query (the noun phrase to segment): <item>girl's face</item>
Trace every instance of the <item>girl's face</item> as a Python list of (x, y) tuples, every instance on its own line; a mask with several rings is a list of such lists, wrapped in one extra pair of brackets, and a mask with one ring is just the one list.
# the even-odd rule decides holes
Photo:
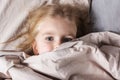
[(61, 16), (57, 16), (53, 18), (52, 17), (48, 17), (44, 19), (35, 26), (39, 27), (36, 29), (38, 29), (38, 33), (36, 37), (35, 36), (35, 40), (33, 44), (32, 45), (34, 53), (35, 54), (40, 54), (45, 52), (49, 52), (54, 50), (62, 44), (62, 43), (70, 41), (76, 37), (77, 29), (76, 24), (72, 21), (69, 20), (65, 18), (59, 17)]

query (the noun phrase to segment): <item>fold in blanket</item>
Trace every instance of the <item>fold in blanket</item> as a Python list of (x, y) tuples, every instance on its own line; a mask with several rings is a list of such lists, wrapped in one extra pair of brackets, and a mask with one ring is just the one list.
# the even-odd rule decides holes
[[(32, 56), (28, 58), (26, 58), (23, 52), (19, 52), (22, 53), (18, 55), (18, 52), (15, 54), (15, 53), (11, 53), (7, 52), (6, 53), (0, 52), (0, 66), (1, 64), (0, 71), (0, 77), (3, 78), (9, 78), (13, 80), (60, 80), (58, 79), (63, 80), (120, 80), (120, 35), (114, 33), (108, 32), (101, 32), (97, 33), (92, 33), (75, 40), (71, 42), (68, 42), (63, 44), (58, 48), (54, 51), (50, 52), (35, 56)], [(14, 54), (16, 55), (9, 57), (8, 58), (8, 54), (10, 56)], [(12, 66), (8, 66), (11, 65), (12, 63)], [(17, 58), (17, 62), (16, 60)]]

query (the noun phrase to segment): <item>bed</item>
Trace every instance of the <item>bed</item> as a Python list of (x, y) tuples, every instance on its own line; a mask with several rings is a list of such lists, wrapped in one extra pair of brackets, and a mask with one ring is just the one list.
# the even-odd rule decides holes
[[(6, 45), (0, 44), (0, 66), (1, 64), (0, 71), (0, 80), (8, 79), (13, 80), (120, 80), (120, 63), (119, 65), (120, 59), (119, 60), (120, 54), (120, 29), (119, 24), (120, 26), (119, 19), (120, 21), (119, 13), (120, 11), (118, 7), (120, 1), (118, 0), (86, 0), (54, 0), (1, 0), (0, 3), (1, 5), (0, 10), (0, 42), (3, 42), (9, 39), (19, 32), (21, 23), (22, 23), (28, 14), (30, 10), (31, 10), (38, 7), (43, 4), (54, 4), (58, 2), (58, 1), (63, 4), (68, 3), (72, 5), (83, 5), (87, 11), (90, 15), (91, 21), (89, 28), (85, 28), (86, 32), (84, 33), (88, 34), (84, 36), (74, 40), (75, 41), (68, 42), (63, 44), (55, 51), (36, 56), (32, 56), (28, 58), (27, 57), (24, 52), (21, 52), (14, 47), (19, 44), (20, 40), (14, 42)], [(111, 3), (107, 5), (106, 6), (107, 3)]]

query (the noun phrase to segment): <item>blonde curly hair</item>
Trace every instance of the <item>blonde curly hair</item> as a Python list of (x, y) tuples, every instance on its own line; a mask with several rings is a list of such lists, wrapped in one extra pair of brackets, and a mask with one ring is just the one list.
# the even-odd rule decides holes
[(34, 41), (35, 37), (36, 36), (38, 31), (37, 30), (37, 26), (35, 26), (39, 23), (37, 22), (41, 23), (39, 22), (46, 17), (52, 17), (59, 16), (61, 17), (69, 19), (67, 20), (75, 21), (77, 28), (77, 33), (76, 37), (78, 38), (79, 37), (84, 33), (82, 33), (82, 29), (85, 25), (86, 27), (86, 22), (88, 22), (87, 19), (88, 21), (88, 16), (86, 12), (87, 11), (79, 10), (81, 9), (77, 6), (73, 6), (68, 4), (55, 4), (51, 5), (44, 5), (30, 12), (28, 16), (22, 25), (22, 27), (26, 29), (26, 31), (22, 32), (21, 33), (16, 35), (16, 36), (13, 40), (21, 38), (19, 37), (24, 37), (24, 41), (21, 43), (20, 44), (18, 47), (22, 49), (21, 50), (29, 53), (30, 55), (32, 51), (33, 54), (32, 50), (32, 46), (31, 46)]

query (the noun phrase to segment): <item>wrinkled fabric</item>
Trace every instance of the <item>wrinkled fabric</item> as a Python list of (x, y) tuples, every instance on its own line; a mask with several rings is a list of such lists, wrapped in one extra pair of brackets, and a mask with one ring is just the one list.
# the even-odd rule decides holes
[[(77, 39), (63, 44), (54, 51), (45, 53), (40, 55), (34, 56), (27, 58), (24, 56), (22, 60), (21, 60), (20, 56), (19, 58), (21, 61), (13, 64), (15, 65), (8, 69), (9, 77), (13, 79), (11, 80), (55, 80), (59, 79), (64, 80), (120, 80), (120, 56), (120, 35), (114, 33), (108, 32), (99, 32), (97, 33), (92, 33)], [(3, 60), (4, 62), (3, 58), (7, 55), (2, 54), (5, 56), (0, 56), (0, 58), (1, 62)], [(2, 74), (7, 75), (5, 72), (0, 71)], [(48, 78), (51, 76), (55, 78), (57, 79)], [(14, 62), (13, 60), (9, 60), (9, 62)], [(12, 53), (6, 52), (10, 54)], [(1, 66), (4, 64), (0, 64)], [(7, 58), (6, 61), (8, 62)], [(49, 76), (45, 76), (48, 75), (50, 75)], [(1, 55), (2, 51), (0, 54)]]

